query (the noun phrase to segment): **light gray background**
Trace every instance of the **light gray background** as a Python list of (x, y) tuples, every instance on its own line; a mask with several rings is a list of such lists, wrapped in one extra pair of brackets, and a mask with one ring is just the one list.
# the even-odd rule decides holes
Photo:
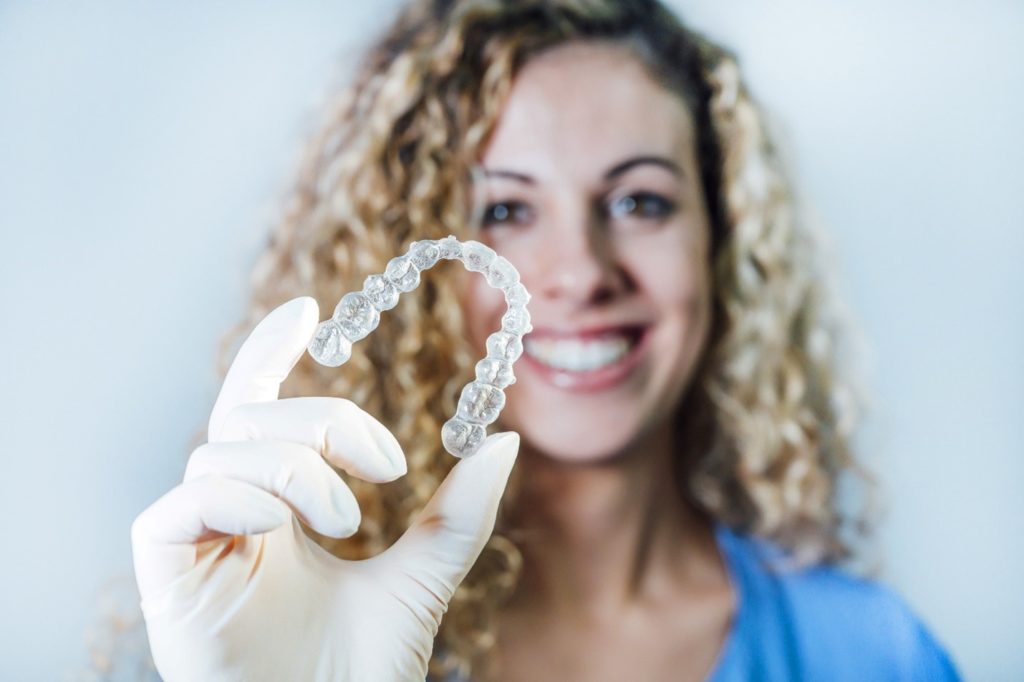
[[(358, 52), (391, 10), (370, 12), (369, 3), (109, 2), (0, 4), (0, 407), (2, 558), (0, 565), (0, 679), (55, 680), (86, 661), (84, 632), (97, 618), (96, 594), (112, 577), (130, 574), (129, 526), (139, 512), (179, 480), (193, 433), (202, 427), (215, 394), (214, 353), (218, 338), (244, 307), (246, 274), (263, 241), (335, 62)], [(675, 3), (691, 21), (739, 51), (753, 90), (787, 127), (803, 191), (832, 231), (840, 263), (839, 288), (870, 342), (867, 383), (876, 405), (861, 442), (890, 497), (882, 538), (886, 581), (906, 596), (972, 679), (1007, 680), (1024, 678), (1024, 592), (1017, 583), (1024, 570), (1024, 423), (1020, 387), (1024, 372), (1024, 207), (1024, 94), (1024, 6), (1015, 2), (688, 2)]]

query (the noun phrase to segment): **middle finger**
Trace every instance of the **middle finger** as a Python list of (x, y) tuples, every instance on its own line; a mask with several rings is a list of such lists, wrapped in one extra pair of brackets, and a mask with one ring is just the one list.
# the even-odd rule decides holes
[(287, 441), (302, 444), (318, 452), (331, 463), (350, 474), (371, 482), (389, 482), (405, 474), (407, 470), (406, 461), (400, 445), (392, 433), (382, 424), (351, 401), (343, 398), (314, 396), (292, 398), (268, 402), (245, 403), (232, 409), (225, 417), (221, 433), (221, 440), (229, 441), (248, 440), (266, 440)]

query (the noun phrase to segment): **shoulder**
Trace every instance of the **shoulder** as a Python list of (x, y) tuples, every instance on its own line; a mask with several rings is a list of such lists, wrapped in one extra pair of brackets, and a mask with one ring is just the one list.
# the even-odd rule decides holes
[(848, 679), (937, 680), (959, 680), (959, 676), (947, 652), (903, 598), (879, 582), (856, 576), (835, 566), (819, 565), (797, 569), (785, 567), (780, 561), (785, 555), (776, 547), (766, 541), (719, 530), (719, 538), (739, 594), (739, 620), (748, 637), (763, 637), (766, 630), (772, 633), (767, 639), (774, 642), (774, 650), (784, 652), (786, 659), (778, 663), (788, 671), (816, 677), (827, 672), (834, 680), (837, 673), (849, 672)]

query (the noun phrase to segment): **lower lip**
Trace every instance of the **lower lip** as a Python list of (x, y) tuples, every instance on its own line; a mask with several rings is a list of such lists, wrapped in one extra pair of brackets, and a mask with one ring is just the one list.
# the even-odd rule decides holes
[(624, 381), (640, 361), (649, 336), (650, 328), (645, 328), (636, 342), (625, 355), (613, 364), (582, 372), (559, 369), (543, 363), (524, 352), (521, 358), (542, 380), (557, 388), (578, 393), (590, 393), (608, 389)]

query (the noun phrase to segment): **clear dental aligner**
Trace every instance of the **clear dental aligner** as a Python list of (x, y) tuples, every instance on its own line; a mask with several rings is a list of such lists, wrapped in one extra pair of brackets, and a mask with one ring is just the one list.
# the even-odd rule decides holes
[(450, 235), (440, 240), (421, 240), (412, 243), (407, 252), (390, 260), (383, 273), (367, 276), (361, 291), (345, 294), (339, 302), (331, 318), (320, 323), (308, 347), (309, 354), (321, 365), (339, 367), (351, 357), (352, 343), (365, 337), (379, 325), (380, 313), (396, 306), (400, 295), (419, 287), (421, 272), (432, 267), (441, 260), (461, 260), (469, 271), (482, 273), (490, 285), (503, 291), (507, 305), (500, 330), (490, 335), (486, 341), (487, 355), (475, 367), (476, 379), (465, 386), (459, 400), (456, 414), (442, 426), (442, 442), (447, 452), (462, 459), (475, 453), (486, 436), (485, 427), (496, 420), (505, 403), (504, 388), (516, 381), (511, 367), (523, 352), (522, 336), (532, 329), (527, 304), (531, 297), (520, 281), (519, 273), (511, 263), (480, 242), (474, 241), (461, 242)]

